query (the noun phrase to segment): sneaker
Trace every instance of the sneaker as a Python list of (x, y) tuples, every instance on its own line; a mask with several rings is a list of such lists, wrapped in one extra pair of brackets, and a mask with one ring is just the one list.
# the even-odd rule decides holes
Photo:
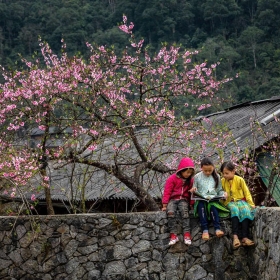
[(189, 232), (186, 232), (184, 235), (184, 243), (187, 245), (191, 245), (191, 236)]
[(169, 245), (173, 245), (177, 243), (179, 240), (179, 239), (176, 234), (172, 233), (170, 235), (170, 240)]

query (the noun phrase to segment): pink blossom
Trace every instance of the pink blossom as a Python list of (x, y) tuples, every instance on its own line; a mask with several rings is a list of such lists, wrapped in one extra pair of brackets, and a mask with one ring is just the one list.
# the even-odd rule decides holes
[(119, 28), (120, 29), (124, 32), (129, 34), (130, 32), (129, 28), (125, 25), (120, 25)]
[[(217, 81), (213, 71), (219, 63), (210, 65), (195, 58), (197, 51), (184, 51), (176, 46), (163, 46), (155, 55), (149, 55), (147, 50), (142, 51), (144, 40), (137, 41), (133, 35), (134, 23), (127, 23), (127, 18), (124, 14), (122, 24), (119, 28), (129, 35), (129, 43), (120, 54), (116, 55), (114, 49), (86, 44), (90, 53), (88, 60), (75, 56), (68, 57), (63, 39), (62, 42), (63, 54), (56, 55), (47, 43), (39, 42), (43, 59), (36, 62), (23, 61), (30, 69), (13, 73), (4, 72), (5, 82), (0, 84), (0, 121), (8, 123), (8, 135), (0, 137), (0, 141), (25, 126), (30, 127), (35, 121), (44, 134), (48, 127), (59, 125), (61, 129), (72, 127), (72, 133), (61, 137), (61, 147), (55, 150), (47, 148), (52, 136), (48, 134), (38, 138), (37, 149), (32, 150), (25, 146), (16, 149), (10, 148), (1, 150), (5, 155), (0, 162), (1, 175), (12, 181), (17, 187), (25, 185), (38, 172), (40, 155), (46, 155), (58, 165), (75, 161), (69, 155), (82, 158), (87, 151), (98, 151), (96, 158), (103, 159), (105, 154), (109, 157), (102, 164), (121, 162), (124, 169), (132, 163), (136, 165), (146, 158), (152, 162), (165, 162), (165, 154), (170, 153), (173, 168), (181, 154), (193, 152), (186, 143), (186, 139), (191, 140), (199, 153), (209, 148), (209, 142), (217, 148), (222, 148), (226, 138), (220, 138), (223, 143), (219, 143), (218, 136), (208, 134), (195, 122), (179, 116), (177, 105), (188, 107), (192, 99), (201, 100), (202, 105), (191, 109), (203, 110), (215, 102), (214, 98), (217, 91), (223, 83), (230, 81), (230, 79)], [(161, 155), (154, 161), (153, 154), (156, 145), (168, 146), (168, 151), (164, 148)], [(126, 157), (126, 150), (135, 150), (139, 152), (133, 160)], [(139, 127), (153, 132), (145, 139), (139, 133)], [(49, 187), (49, 177), (43, 177), (43, 187)], [(136, 145), (145, 143), (143, 150)], [(173, 152), (173, 148), (177, 146), (181, 148)], [(201, 140), (196, 142), (197, 136)], [(179, 63), (183, 68), (178, 68)], [(168, 139), (173, 139), (170, 144)], [(196, 61), (196, 65), (191, 62)]]
[(127, 22), (127, 18), (124, 14), (123, 16), (123, 23), (125, 24)]
[(209, 104), (203, 104), (199, 106), (198, 109), (199, 111), (210, 107), (212, 106)]
[(97, 145), (92, 145), (88, 147), (88, 150), (93, 151), (97, 149)]

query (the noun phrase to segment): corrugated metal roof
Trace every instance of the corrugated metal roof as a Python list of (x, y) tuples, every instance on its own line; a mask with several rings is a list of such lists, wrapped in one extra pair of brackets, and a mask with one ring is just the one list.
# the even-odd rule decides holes
[[(105, 171), (81, 164), (68, 164), (60, 169), (56, 169), (50, 161), (46, 172), (50, 179), (51, 196), (53, 200), (60, 200), (69, 201), (74, 200), (78, 201), (82, 200), (82, 194), (83, 196), (82, 188), (85, 188), (84, 199), (87, 201), (94, 201), (100, 199), (119, 199), (136, 200), (137, 198), (133, 191), (128, 188), (122, 183), (112, 176), (109, 176)], [(146, 186), (151, 196), (156, 199), (160, 199), (162, 194), (162, 188)], [(156, 185), (162, 186), (164, 184), (167, 175), (163, 175), (158, 177)], [(45, 200), (45, 194), (43, 190), (35, 194), (39, 200)], [(36, 185), (40, 182), (40, 178), (33, 178), (31, 183), (36, 189)], [(31, 196), (33, 192), (29, 189), (26, 196)]]
[[(122, 183), (112, 176), (99, 169), (93, 167), (80, 164), (69, 164), (58, 169), (49, 161), (47, 172), (50, 178), (51, 194), (53, 200), (75, 200), (80, 201), (82, 198), (82, 188), (85, 188), (84, 198), (88, 201), (92, 201), (100, 199), (124, 199), (133, 200), (137, 199), (134, 193)], [(215, 113), (207, 116), (206, 117), (216, 124), (222, 125), (226, 124), (233, 134), (234, 138), (241, 150), (248, 147), (257, 148), (269, 140), (261, 135), (252, 135), (250, 125), (251, 119), (260, 122), (265, 118), (272, 115), (280, 109), (280, 97), (276, 97), (270, 99), (240, 104), (229, 108), (224, 111)], [(152, 172), (143, 176), (143, 184), (153, 198), (161, 199), (163, 188), (165, 181), (169, 174), (158, 174)], [(106, 139), (100, 149), (100, 156), (96, 150), (96, 156), (99, 156), (106, 160), (106, 155), (112, 154), (112, 143), (123, 140), (117, 136), (112, 136), (112, 139)], [(270, 132), (269, 139), (279, 135), (280, 129), (279, 123), (272, 118), (270, 122), (261, 126), (265, 131)], [(129, 157), (131, 165), (126, 171), (129, 175), (129, 168), (132, 175), (134, 165), (137, 160), (135, 151), (131, 150)], [(236, 152), (236, 146), (229, 144), (225, 150), (225, 155), (229, 158), (231, 154)], [(38, 200), (45, 200), (45, 195), (43, 189), (37, 193)], [(35, 189), (40, 183), (39, 178), (33, 178), (31, 182)], [(138, 131), (144, 144), (147, 138), (144, 131)], [(26, 190), (27, 197), (33, 193), (29, 186)], [(84, 152), (84, 157), (91, 156), (91, 153)]]
[[(246, 148), (253, 148), (255, 149), (259, 147), (269, 140), (272, 139), (280, 134), (280, 127), (279, 123), (274, 120), (275, 113), (279, 118), (280, 112), (280, 97), (274, 97), (274, 98), (237, 105), (233, 107), (229, 108), (223, 112), (209, 117), (215, 124), (227, 125), (230, 130), (233, 134), (235, 140), (242, 151)], [(254, 133), (252, 133), (250, 124), (255, 122), (256, 126), (260, 126), (265, 133), (266, 131), (266, 137), (264, 137), (263, 133), (259, 133), (255, 127)], [(228, 146), (226, 152), (225, 150), (227, 156), (236, 149), (233, 144), (232, 147)], [(270, 115), (270, 121), (265, 124), (260, 122)]]
[[(53, 126), (49, 128), (49, 134), (71, 134), (73, 133), (72, 128), (68, 127), (64, 128), (55, 127)], [(31, 137), (32, 136), (37, 136), (44, 135), (45, 133), (45, 131), (40, 129), (41, 128), (35, 127), (37, 128), (32, 128), (29, 133)]]

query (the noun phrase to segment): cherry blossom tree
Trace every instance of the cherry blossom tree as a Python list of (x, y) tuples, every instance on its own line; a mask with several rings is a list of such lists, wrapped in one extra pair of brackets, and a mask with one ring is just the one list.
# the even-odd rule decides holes
[[(54, 54), (47, 43), (40, 42), (42, 57), (33, 62), (24, 60), (27, 69), (14, 72), (3, 70), (5, 81), (1, 86), (0, 97), (0, 118), (2, 129), (0, 140), (9, 144), (13, 149), (8, 157), (1, 159), (1, 164), (7, 166), (13, 162), (17, 166), (24, 166), (27, 170), (15, 175), (10, 171), (1, 175), (14, 180), (19, 188), (36, 175), (40, 175), (45, 190), (49, 214), (54, 214), (50, 197), (51, 193), (46, 168), (49, 161), (55, 162), (56, 168), (69, 164), (78, 163), (106, 173), (112, 180), (112, 188), (118, 193), (124, 186), (130, 189), (146, 206), (146, 210), (159, 210), (158, 206), (150, 194), (151, 190), (162, 185), (165, 174), (175, 169), (179, 159), (183, 156), (191, 156), (198, 162), (202, 154), (207, 155), (214, 150), (219, 153), (232, 136), (224, 129), (214, 127), (209, 124), (205, 126), (206, 120), (197, 117), (203, 110), (219, 104), (218, 89), (231, 79), (216, 80), (215, 71), (217, 64), (207, 66), (206, 62), (198, 63), (195, 59), (197, 52), (184, 50), (177, 46), (164, 46), (153, 56), (149, 54), (148, 49), (143, 46), (144, 40), (137, 41), (132, 33), (133, 25), (124, 17), (120, 29), (129, 35), (130, 46), (125, 47), (121, 55), (116, 55), (113, 47), (97, 46), (88, 43), (89, 57), (67, 56), (66, 45), (62, 40), (62, 52), (60, 56)], [(62, 133), (71, 127), (71, 133), (63, 135), (63, 142), (56, 150), (49, 148), (51, 137), (50, 130), (54, 126)], [(35, 148), (30, 146), (28, 135), (33, 128), (38, 128), (44, 133), (37, 142)], [(192, 111), (192, 116), (183, 113)], [(196, 105), (190, 103), (194, 100)]]

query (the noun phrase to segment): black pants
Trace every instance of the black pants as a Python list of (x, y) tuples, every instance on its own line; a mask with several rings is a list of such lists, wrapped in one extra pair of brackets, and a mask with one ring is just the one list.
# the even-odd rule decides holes
[(238, 217), (234, 216), (236, 217), (232, 217), (232, 231), (233, 235), (238, 235), (239, 231), (239, 224), (242, 224), (241, 225), (241, 234), (240, 238), (248, 238), (249, 232), (249, 224), (250, 220), (249, 219), (245, 219), (240, 223)]

